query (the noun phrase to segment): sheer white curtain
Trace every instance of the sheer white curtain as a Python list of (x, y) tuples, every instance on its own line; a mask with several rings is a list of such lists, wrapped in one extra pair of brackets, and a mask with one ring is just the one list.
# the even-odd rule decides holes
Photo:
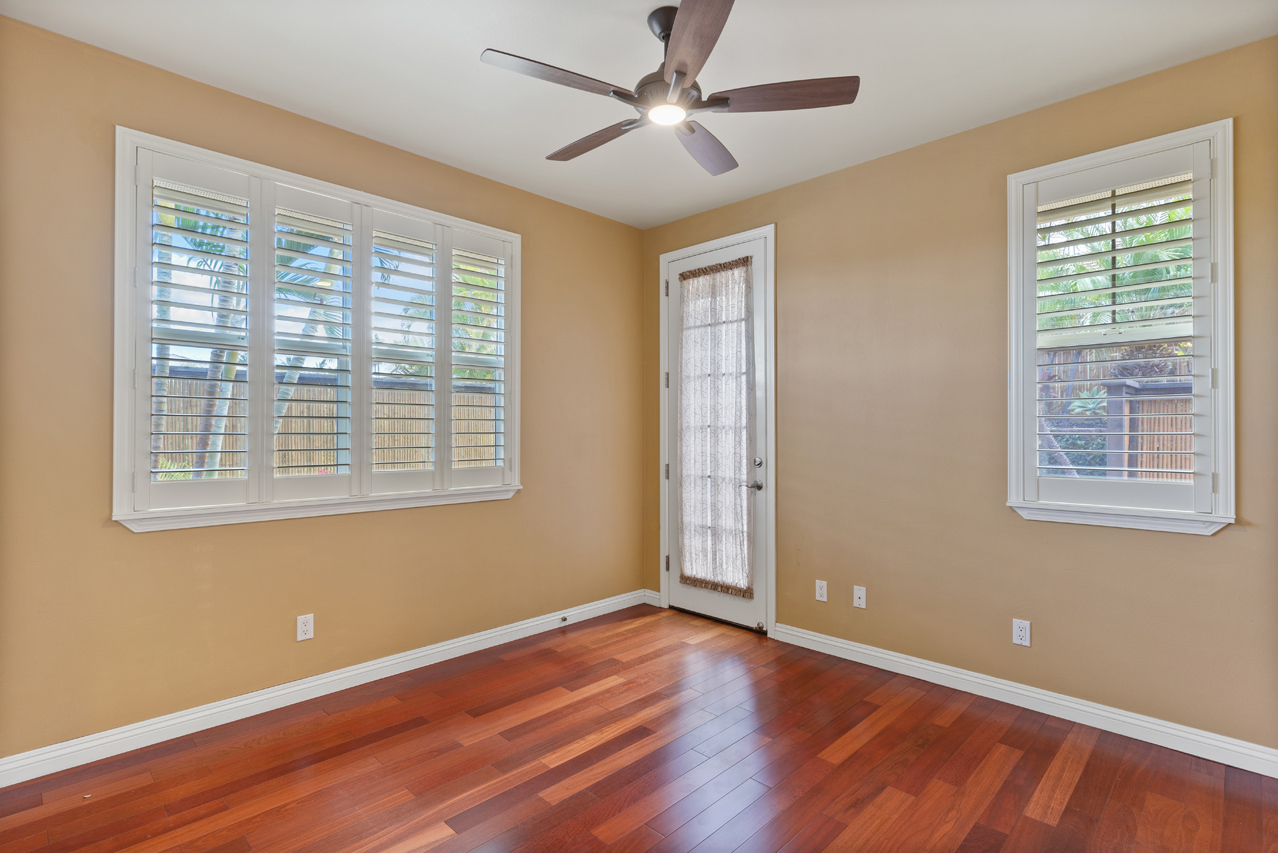
[(679, 418), (678, 422), (680, 583), (753, 599), (751, 496), (754, 398), (752, 290), (750, 257), (681, 273), (682, 320), (679, 377)]

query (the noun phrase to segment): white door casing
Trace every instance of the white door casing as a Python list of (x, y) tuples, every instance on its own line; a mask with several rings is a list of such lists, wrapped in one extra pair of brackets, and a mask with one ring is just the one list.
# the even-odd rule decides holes
[[(775, 623), (775, 442), (775, 227), (771, 225), (663, 254), (660, 259), (661, 337), (661, 549), (661, 603), (753, 628), (760, 625), (770, 634)], [(754, 310), (755, 415), (755, 456), (762, 460), (762, 466), (754, 470), (764, 489), (753, 493), (753, 547), (754, 599), (747, 599), (679, 583), (678, 524), (677, 512), (678, 454), (676, 442), (678, 409), (680, 303), (679, 272), (742, 258), (751, 256)]]

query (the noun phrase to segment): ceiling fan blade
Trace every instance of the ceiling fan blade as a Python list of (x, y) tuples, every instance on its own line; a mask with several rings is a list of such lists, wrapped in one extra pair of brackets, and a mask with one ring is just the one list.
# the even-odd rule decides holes
[(711, 175), (717, 176), (738, 167), (737, 161), (717, 138), (696, 121), (689, 121), (683, 126), (679, 126), (676, 134), (686, 150)]
[(666, 82), (672, 82), (676, 73), (682, 74), (682, 88), (695, 81), (721, 34), (733, 5), (733, 0), (682, 0), (677, 13), (669, 39), (666, 53), (664, 75)]
[(480, 59), (485, 63), (549, 82), (601, 95), (608, 96), (613, 90), (634, 96), (630, 90), (560, 68), (515, 55), (491, 49), (482, 51)]
[(721, 112), (752, 112), (807, 109), (851, 104), (856, 98), (859, 90), (860, 78), (855, 76), (803, 80), (768, 84), (718, 92), (709, 96), (706, 101), (728, 98), (729, 106), (715, 110)]
[(557, 161), (565, 161), (573, 159), (623, 135), (633, 129), (642, 126), (645, 122), (634, 119), (629, 119), (618, 123), (591, 134), (567, 145), (548, 155), (546, 159)]

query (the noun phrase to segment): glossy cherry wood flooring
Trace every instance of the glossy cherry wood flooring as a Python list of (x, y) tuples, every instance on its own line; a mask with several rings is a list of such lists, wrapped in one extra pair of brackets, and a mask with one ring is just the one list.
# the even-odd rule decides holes
[(799, 648), (681, 613), (640, 606), (0, 791), (0, 853), (143, 851), (150, 853), (232, 853), (282, 851), (699, 851), (1230, 851), (1278, 852), (1278, 781), (1062, 720)]

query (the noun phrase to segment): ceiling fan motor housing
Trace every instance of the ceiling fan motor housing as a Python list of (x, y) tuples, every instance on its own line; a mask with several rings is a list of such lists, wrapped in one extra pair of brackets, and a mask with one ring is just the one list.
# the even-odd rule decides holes
[[(671, 85), (665, 80), (664, 73), (665, 66), (663, 62), (657, 70), (641, 78), (635, 86), (634, 91), (637, 101), (646, 109), (668, 102)], [(681, 91), (673, 103), (687, 109), (701, 101), (701, 90), (695, 81)]]

